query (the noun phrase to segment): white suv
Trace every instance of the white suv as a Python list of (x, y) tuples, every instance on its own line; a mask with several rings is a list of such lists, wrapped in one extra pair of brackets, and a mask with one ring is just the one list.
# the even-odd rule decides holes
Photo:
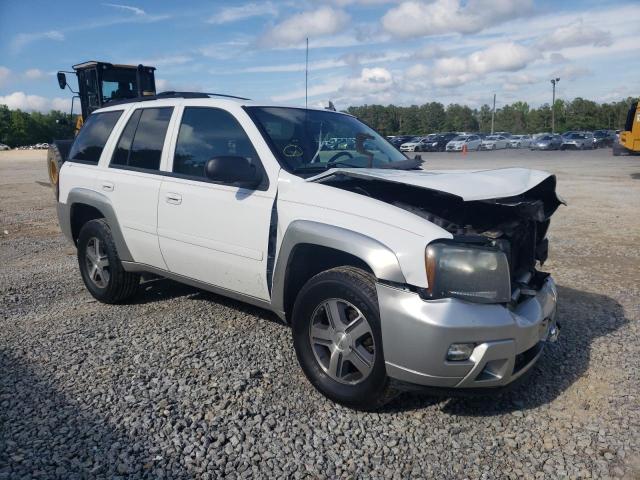
[(77, 245), (80, 273), (89, 292), (102, 303), (124, 302), (135, 294), (144, 272), (160, 275), (272, 310), (293, 327), (293, 343), (301, 366), (312, 384), (329, 398), (355, 408), (377, 408), (404, 387), (463, 389), (503, 387), (525, 374), (537, 360), (545, 343), (556, 338), (556, 289), (552, 278), (535, 268), (546, 259), (549, 218), (561, 203), (555, 192), (555, 177), (545, 172), (516, 168), (496, 170), (428, 172), (396, 150), (388, 141), (351, 115), (324, 110), (277, 107), (203, 94), (177, 95), (126, 102), (95, 111), (86, 121), (61, 168), (56, 192), (61, 230)]

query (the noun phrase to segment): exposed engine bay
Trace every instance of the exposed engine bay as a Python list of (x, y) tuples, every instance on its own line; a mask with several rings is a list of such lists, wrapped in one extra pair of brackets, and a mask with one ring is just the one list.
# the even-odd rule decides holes
[(514, 300), (529, 290), (538, 290), (547, 275), (535, 269), (537, 262), (544, 263), (548, 256), (548, 241), (546, 237), (552, 215), (561, 203), (555, 192), (556, 182), (554, 176), (550, 176), (526, 192), (518, 196), (485, 200), (466, 201), (456, 195), (415, 186), (375, 179), (367, 179), (338, 174), (319, 180), (324, 184), (374, 198), (403, 209), (421, 217), (451, 233), (455, 241), (498, 248), (505, 253), (509, 262)]

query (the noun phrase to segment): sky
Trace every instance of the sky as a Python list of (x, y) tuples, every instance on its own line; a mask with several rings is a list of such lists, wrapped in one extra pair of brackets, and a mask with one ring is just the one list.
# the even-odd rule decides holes
[(521, 100), (535, 106), (551, 102), (551, 79), (559, 77), (556, 96), (567, 101), (579, 96), (603, 103), (640, 95), (640, 1), (585, 0), (422, 0), (232, 1), (202, 1), (184, 2), (115, 0), (111, 2), (15, 0), (0, 0), (0, 103), (26, 110), (70, 109), (71, 92), (58, 89), (55, 73), (87, 60), (155, 65), (157, 90), (203, 91), (237, 95), (272, 104), (305, 105), (305, 39), (309, 37), (308, 105), (323, 106), (331, 99), (337, 108), (374, 103), (404, 105), (421, 104), (432, 101), (464, 104), (474, 107), (490, 103), (495, 92), (498, 106)]

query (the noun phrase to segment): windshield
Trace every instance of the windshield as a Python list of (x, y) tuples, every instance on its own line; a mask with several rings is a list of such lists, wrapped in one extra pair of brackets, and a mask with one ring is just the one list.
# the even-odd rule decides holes
[(502, 137), (496, 136), (487, 136), (485, 139), (485, 140), (492, 141), (498, 140)]
[(570, 139), (581, 139), (586, 137), (582, 134), (574, 133), (571, 134), (567, 136)]
[(466, 136), (457, 136), (451, 141), (455, 141), (457, 142), (461, 141), (465, 141), (469, 138)]
[(283, 167), (292, 173), (316, 172), (335, 167), (374, 168), (412, 168), (408, 163), (415, 163), (407, 158), (383, 137), (354, 117), (330, 111), (283, 107), (245, 107), (257, 124)]

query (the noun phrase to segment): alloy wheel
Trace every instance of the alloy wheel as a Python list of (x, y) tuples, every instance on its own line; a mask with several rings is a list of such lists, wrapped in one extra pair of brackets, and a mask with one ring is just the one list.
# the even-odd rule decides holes
[(89, 279), (99, 288), (105, 288), (108, 284), (110, 278), (109, 263), (108, 257), (105, 252), (103, 243), (97, 237), (91, 237), (88, 242), (86, 247), (85, 258)]
[(324, 372), (331, 378), (340, 383), (354, 385), (364, 381), (369, 375), (373, 369), (375, 358), (375, 342), (372, 330), (366, 318), (359, 309), (349, 302), (342, 299), (328, 299), (318, 306), (313, 312), (309, 330), (309, 337), (312, 349), (316, 360)]

